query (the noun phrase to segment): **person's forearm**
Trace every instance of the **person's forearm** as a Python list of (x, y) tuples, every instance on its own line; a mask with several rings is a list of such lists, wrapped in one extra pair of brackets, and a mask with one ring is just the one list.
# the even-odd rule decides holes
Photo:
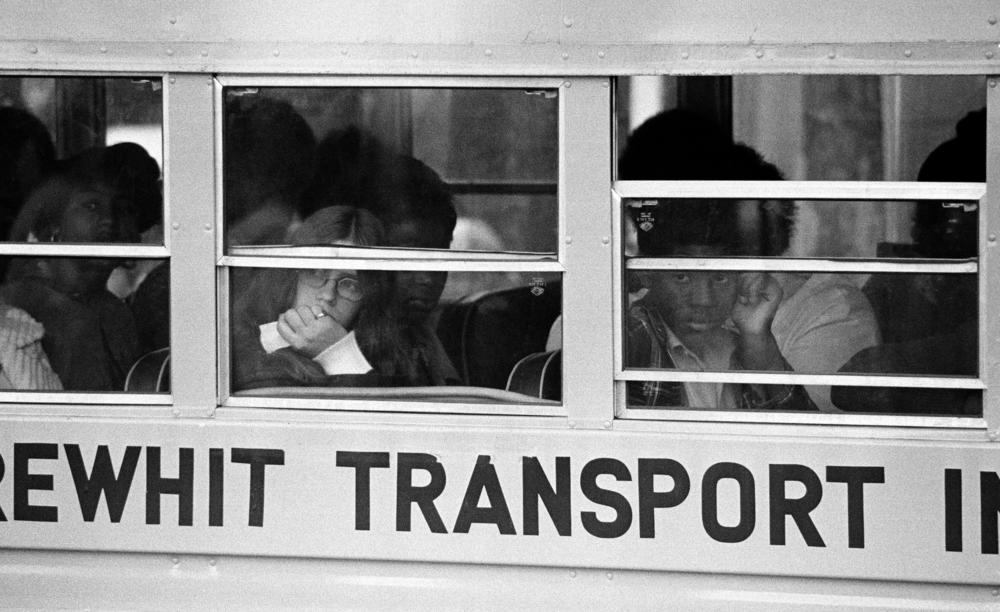
[(740, 335), (738, 345), (738, 356), (743, 367), (748, 370), (775, 371), (787, 371), (792, 370), (781, 354), (774, 336), (769, 332), (758, 334), (746, 334)]
[[(762, 371), (792, 371), (791, 367), (783, 357), (772, 334), (769, 332), (764, 334), (749, 334), (740, 336), (738, 347), (738, 356), (744, 369)], [(768, 402), (789, 397), (794, 393), (794, 387), (790, 385), (753, 385), (756, 392), (764, 402)]]

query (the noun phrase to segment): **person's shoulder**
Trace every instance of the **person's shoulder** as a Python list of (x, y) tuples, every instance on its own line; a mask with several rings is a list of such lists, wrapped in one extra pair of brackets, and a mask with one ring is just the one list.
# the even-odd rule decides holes
[(630, 333), (642, 330), (651, 330), (656, 316), (653, 311), (640, 302), (637, 302), (628, 309), (627, 326)]
[(860, 306), (867, 306), (868, 302), (858, 284), (849, 275), (820, 273), (810, 275), (798, 286), (796, 291), (790, 295), (786, 293), (785, 300), (789, 302), (814, 302), (827, 303), (832, 301), (841, 302), (846, 302)]
[(44, 334), (44, 326), (22, 309), (4, 304), (0, 304), (0, 336), (12, 342), (19, 347), (32, 343), (41, 339)]
[(837, 323), (848, 323), (853, 326), (859, 325), (865, 329), (875, 329), (875, 315), (871, 304), (856, 282), (848, 276), (837, 274), (814, 274), (807, 277), (793, 294), (784, 296), (774, 323), (777, 328), (782, 329), (799, 326), (814, 328), (818, 325)]

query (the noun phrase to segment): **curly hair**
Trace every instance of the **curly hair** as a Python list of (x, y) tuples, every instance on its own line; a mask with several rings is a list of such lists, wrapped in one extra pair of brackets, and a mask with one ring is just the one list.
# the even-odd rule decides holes
[[(923, 182), (982, 182), (986, 180), (986, 108), (966, 114), (957, 124), (955, 137), (941, 144), (931, 152), (919, 169), (917, 180)], [(911, 233), (916, 250), (926, 257), (975, 257), (977, 253), (976, 230), (978, 213), (973, 209), (945, 208), (944, 202), (920, 202), (915, 208), (914, 223)]]
[[(743, 143), (734, 143), (715, 123), (692, 111), (681, 109), (672, 109), (651, 117), (631, 133), (619, 160), (619, 178), (629, 180), (783, 180), (777, 167), (765, 161), (757, 151)], [(720, 199), (662, 199), (643, 227), (639, 210), (633, 210), (635, 224), (644, 228), (638, 235), (639, 251), (648, 256), (670, 255), (677, 247), (692, 245), (712, 245), (731, 255), (756, 254), (778, 255), (788, 247), (794, 216), (794, 204), (790, 201), (760, 202), (762, 245), (745, 244), (739, 224), (736, 201)]]
[(64, 212), (74, 192), (90, 188), (107, 188), (115, 192), (114, 205), (115, 224), (112, 242), (133, 242), (139, 238), (136, 223), (137, 207), (156, 208), (160, 207), (158, 176), (159, 172), (155, 162), (137, 144), (123, 143), (111, 147), (96, 147), (88, 149), (69, 159), (58, 162), (53, 170), (29, 195), (10, 230), (9, 237), (10, 241), (28, 241), (30, 235), (42, 242), (53, 240), (58, 233)]

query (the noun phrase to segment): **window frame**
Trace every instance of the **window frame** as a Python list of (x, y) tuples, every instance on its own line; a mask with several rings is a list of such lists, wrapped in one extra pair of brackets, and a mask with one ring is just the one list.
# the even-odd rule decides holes
[[(522, 87), (527, 83), (542, 83), (559, 89), (559, 250), (556, 261), (564, 281), (563, 312), (563, 354), (591, 356), (564, 360), (562, 406), (547, 412), (532, 404), (508, 411), (489, 409), (490, 404), (422, 404), (410, 413), (434, 418), (472, 416), (480, 423), (544, 423), (534, 417), (556, 417), (563, 426), (593, 429), (714, 432), (720, 422), (734, 425), (726, 431), (800, 431), (802, 426), (818, 425), (818, 435), (894, 435), (910, 430), (919, 438), (942, 439), (969, 434), (1000, 437), (1000, 401), (992, 399), (1000, 385), (1000, 339), (1000, 317), (991, 317), (989, 304), (1000, 303), (1000, 281), (987, 271), (998, 267), (996, 249), (1000, 223), (1000, 193), (989, 186), (1000, 184), (1000, 101), (995, 78), (987, 75), (987, 181), (980, 207), (980, 379), (983, 389), (983, 417), (910, 417), (851, 414), (813, 414), (809, 415), (712, 413), (653, 415), (622, 412), (619, 351), (621, 303), (620, 267), (620, 202), (614, 198), (642, 196), (623, 189), (623, 183), (612, 183), (614, 106), (610, 77), (521, 77), (265, 76), (162, 72), (47, 72), (40, 74), (14, 70), (0, 72), (5, 76), (125, 78), (155, 76), (161, 79), (163, 102), (163, 185), (164, 245), (61, 246), (12, 244), (0, 245), (0, 255), (98, 255), (168, 259), (171, 270), (171, 394), (0, 391), (1, 413), (213, 417), (222, 409), (224, 414), (248, 418), (269, 414), (299, 419), (280, 402), (266, 400), (242, 406), (224, 401), (229, 365), (215, 356), (223, 349), (219, 329), (227, 329), (228, 315), (222, 292), (227, 288), (221, 232), (221, 83), (287, 86), (486, 87)], [(372, 412), (401, 412), (399, 402), (374, 406), (351, 400), (304, 412), (306, 418), (338, 419), (330, 414), (365, 413), (380, 421)], [(216, 303), (216, 317), (185, 318), (197, 304)], [(497, 264), (488, 257), (469, 268)], [(610, 306), (592, 297), (609, 294)], [(409, 266), (408, 257), (399, 257), (394, 265)], [(781, 182), (777, 195), (791, 183)], [(922, 192), (936, 187), (919, 184)], [(877, 190), (892, 183), (875, 183)], [(203, 342), (206, 335), (217, 342)]]
[[(316, 411), (407, 412), (516, 416), (565, 417), (567, 412), (565, 375), (563, 380), (564, 400), (558, 404), (545, 401), (512, 403), (427, 400), (430, 390), (417, 390), (409, 394), (395, 390), (385, 393), (387, 399), (329, 399), (315, 395), (294, 397), (234, 395), (231, 386), (230, 284), (228, 269), (238, 267), (313, 268), (342, 268), (390, 270), (443, 270), (460, 272), (518, 272), (559, 273), (566, 280), (566, 204), (565, 185), (566, 133), (564, 123), (567, 96), (570, 90), (565, 79), (552, 77), (407, 77), (373, 76), (264, 76), (219, 74), (213, 76), (215, 137), (215, 226), (223, 229), (223, 181), (222, 177), (224, 89), (233, 87), (508, 89), (544, 89), (558, 92), (558, 179), (557, 198), (559, 226), (555, 254), (428, 251), (383, 248), (238, 246), (225, 248), (223, 232), (216, 233), (215, 257), (219, 330), (217, 337), (218, 408), (294, 409)], [(477, 393), (475, 387), (440, 387), (438, 395), (445, 397), (466, 390), (465, 395), (500, 396), (489, 389)], [(358, 395), (346, 387), (342, 392), (328, 395)], [(567, 301), (564, 292), (562, 312)]]
[[(135, 406), (150, 409), (151, 414), (160, 414), (175, 403), (171, 393), (112, 391), (114, 392), (0, 390), (0, 414), (55, 414), (117, 416)], [(165, 231), (162, 245), (110, 243), (96, 244), (70, 243), (24, 243), (0, 241), (0, 257), (99, 257), (129, 259), (162, 259), (166, 265), (171, 265), (173, 252), (169, 233)], [(168, 174), (166, 154), (168, 127), (167, 103), (169, 82), (168, 73), (153, 70), (124, 72), (90, 71), (84, 73), (55, 70), (39, 73), (20, 70), (0, 70), (0, 78), (58, 79), (62, 78), (85, 79), (159, 79), (161, 103), (161, 152), (164, 162), (161, 168), (164, 188), (162, 207), (164, 225), (168, 217), (169, 203), (166, 191)]]
[[(997, 213), (990, 214), (986, 183), (928, 183), (877, 181), (615, 181), (610, 192), (614, 211), (615, 261), (615, 378), (617, 419), (674, 421), (889, 426), (981, 430), (998, 426), (1000, 413), (987, 405), (987, 371), (998, 350), (991, 350), (987, 332), (986, 295), (997, 296), (998, 283), (988, 283), (989, 270), (998, 266), (984, 245), (995, 246), (996, 236), (985, 229), (997, 227)], [(902, 272), (977, 273), (979, 292), (979, 369), (976, 377), (779, 373), (697, 372), (674, 370), (650, 370), (624, 367), (625, 270), (703, 269), (711, 270), (832, 272), (839, 273)], [(732, 257), (636, 258), (626, 262), (624, 253), (623, 224), (625, 200), (659, 198), (783, 199), (891, 201), (936, 200), (977, 201), (980, 240), (978, 261), (928, 260), (908, 261), (902, 260), (754, 257)], [(626, 381), (731, 382), (782, 384), (976, 389), (984, 392), (982, 417), (916, 416), (851, 413), (809, 413), (751, 412), (669, 409), (629, 409), (625, 403)]]

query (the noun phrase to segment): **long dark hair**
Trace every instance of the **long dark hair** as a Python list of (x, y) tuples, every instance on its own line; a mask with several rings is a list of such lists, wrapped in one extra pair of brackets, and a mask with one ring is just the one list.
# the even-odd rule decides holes
[(355, 327), (358, 344), (377, 376), (381, 386), (424, 386), (445, 384), (445, 380), (436, 380), (436, 373), (443, 370), (443, 363), (447, 358), (433, 349), (438, 344), (430, 338), (435, 332), (425, 325), (414, 325), (409, 322), (402, 305), (395, 295), (394, 272), (382, 271), (359, 271), (359, 276), (366, 290), (365, 303), (359, 314)]
[[(259, 325), (274, 321), (293, 304), (298, 281), (298, 269), (271, 268), (254, 270), (249, 280), (234, 288), (236, 295), (233, 311), (233, 365), (237, 388), (255, 386), (255, 381), (283, 384), (295, 383), (309, 385), (323, 385), (328, 378), (318, 364), (290, 350), (280, 350), (265, 356), (259, 342)], [(381, 271), (359, 271), (358, 275), (363, 294), (362, 303), (354, 328), (359, 330), (359, 344), (377, 372), (399, 370), (398, 359), (391, 355), (401, 353), (394, 326), (386, 318), (392, 316), (385, 307), (390, 285), (389, 273)], [(332, 206), (317, 210), (289, 235), (289, 242), (297, 246), (334, 244), (344, 242), (359, 246), (380, 245), (383, 235), (382, 223), (367, 210), (344, 206)], [(360, 338), (373, 338), (363, 343)]]

